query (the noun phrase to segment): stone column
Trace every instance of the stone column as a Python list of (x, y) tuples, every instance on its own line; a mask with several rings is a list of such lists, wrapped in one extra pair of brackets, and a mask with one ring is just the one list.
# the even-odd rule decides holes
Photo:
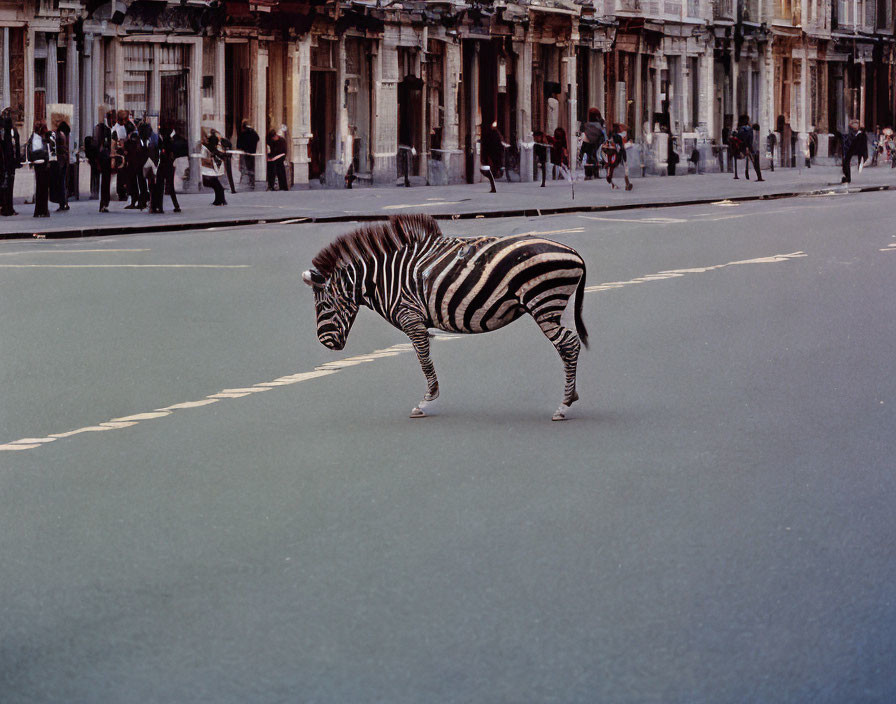
[(461, 46), (453, 41), (446, 41), (443, 62), (443, 74), (444, 120), (442, 140), (443, 158), (449, 183), (460, 183), (464, 181), (463, 168), (464, 160), (459, 141), (459, 79), (462, 66), (462, 59)]
[(532, 86), (532, 66), (533, 46), (532, 42), (528, 40), (516, 44), (518, 53), (516, 70), (517, 104), (517, 133), (519, 141), (520, 161), (520, 179), (524, 182), (532, 181), (534, 168), (533, 161), (531, 100)]
[[(189, 64), (189, 80), (187, 88), (188, 120), (187, 137), (191, 155), (199, 153), (199, 147), (201, 139), (201, 94), (202, 72), (202, 39), (201, 38), (189, 44), (190, 59)], [(190, 184), (184, 183), (185, 190), (189, 185), (189, 190), (195, 192), (200, 189), (201, 177), (201, 164), (198, 156), (190, 156)], [(154, 65), (154, 74), (158, 68), (158, 65)]]
[(268, 49), (266, 43), (256, 39), (252, 39), (250, 44), (251, 108), (252, 113), (251, 120), (260, 138), (257, 151), (261, 155), (256, 157), (255, 171), (256, 185), (266, 183), (266, 150), (268, 125), (267, 104), (267, 88), (266, 81), (268, 61)]
[(715, 94), (714, 75), (714, 55), (711, 42), (705, 48), (698, 60), (698, 70), (701, 76), (700, 84), (700, 105), (701, 115), (706, 125), (706, 134), (709, 139), (714, 139), (716, 135), (715, 110), (714, 98)]
[[(81, 129), (79, 133), (82, 137), (92, 133), (93, 128), (97, 121), (97, 106), (99, 102), (96, 97), (95, 88), (96, 84), (95, 77), (94, 43), (92, 34), (86, 34), (83, 45), (81, 102), (80, 109), (75, 104), (75, 111), (79, 113)], [(74, 150), (72, 154), (74, 161)]]
[(2, 105), (0, 109), (10, 106), (11, 102), (10, 75), (10, 29), (4, 26), (2, 34), (2, 68), (4, 79), (2, 83), (2, 96), (0, 96), (2, 100)]
[[(226, 129), (225, 113), (226, 109), (225, 103), (226, 79), (225, 56), (226, 58), (226, 46), (223, 37), (217, 37), (212, 39), (214, 42), (215, 58), (214, 91), (214, 105), (215, 119), (219, 132), (223, 135)], [(239, 159), (235, 157), (233, 159), (234, 169), (238, 172)], [(229, 138), (229, 135), (224, 135)]]
[[(161, 71), (162, 47), (160, 43), (154, 43), (152, 46), (152, 69), (150, 77), (150, 89), (147, 101), (147, 111), (155, 116), (149, 120), (155, 130), (158, 130), (159, 126), (161, 107)], [(198, 44), (200, 55), (202, 45)], [(201, 105), (201, 94), (199, 104)], [(202, 66), (200, 57), (200, 67)], [(199, 112), (201, 113), (201, 106)]]
[(643, 136), (642, 124), (644, 92), (641, 78), (642, 74), (642, 55), (639, 41), (638, 51), (635, 56), (634, 65), (634, 88), (635, 124), (631, 126), (631, 136), (637, 141), (641, 141)]
[[(46, 104), (48, 105), (59, 102), (58, 85), (58, 65), (57, 61), (58, 55), (57, 34), (46, 34), (47, 55), (46, 60)], [(48, 127), (52, 129), (52, 125), (49, 124), (50, 115), (48, 110), (47, 118), (48, 122)]]
[(472, 178), (474, 183), (481, 181), (482, 177), (479, 170), (481, 165), (480, 145), (481, 125), (481, 113), (479, 103), (479, 42), (474, 40), (470, 68), (470, 75), (466, 77), (466, 90), (470, 98), (466, 105), (467, 111), (466, 123), (469, 131), (470, 147), (472, 152), (473, 168)]
[(335, 143), (335, 161), (341, 164), (341, 172), (343, 176), (347, 170), (351, 157), (348, 129), (348, 111), (346, 87), (346, 72), (345, 68), (346, 60), (345, 36), (341, 35), (337, 43), (337, 64), (336, 83), (337, 119)]
[(292, 145), (290, 156), (292, 164), (294, 188), (306, 188), (309, 184), (309, 167), (308, 146), (311, 132), (310, 119), (310, 58), (311, 36), (309, 32), (289, 48), (289, 64), (291, 68), (289, 78), (292, 89), (292, 100), (291, 121), (289, 126)]
[(575, 43), (571, 41), (568, 55), (564, 58), (565, 68), (564, 87), (567, 91), (567, 116), (569, 128), (567, 133), (570, 167), (574, 169), (577, 153), (577, 138), (578, 130), (577, 107), (577, 59), (575, 49)]
[[(67, 102), (73, 105), (71, 129), (70, 158), (75, 155), (81, 144), (81, 121), (79, 113), (82, 102), (80, 91), (80, 75), (79, 56), (75, 42), (73, 32), (68, 35), (66, 64)], [(86, 99), (90, 96), (86, 95), (82, 98)]]
[(387, 184), (394, 185), (397, 172), (397, 122), (398, 118), (397, 107), (397, 88), (399, 80), (398, 53), (396, 44), (388, 31), (381, 42), (379, 51), (374, 58), (374, 125), (372, 137), (372, 179), (375, 184)]

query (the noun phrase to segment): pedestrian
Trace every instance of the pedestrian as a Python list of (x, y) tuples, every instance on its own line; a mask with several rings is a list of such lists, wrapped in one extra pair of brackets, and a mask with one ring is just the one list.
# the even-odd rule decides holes
[(116, 142), (113, 152), (113, 169), (116, 173), (116, 189), (119, 202), (128, 200), (129, 181), (130, 171), (126, 160), (125, 147), (127, 138), (130, 133), (134, 131), (134, 127), (126, 110), (118, 110), (115, 115), (116, 121), (111, 127), (113, 138)]
[(0, 216), (12, 216), (18, 214), (13, 207), (14, 186), (16, 172), (21, 166), (21, 148), (19, 135), (12, 118), (12, 109), (7, 107), (0, 114), (0, 148), (3, 154), (2, 172), (0, 172), (0, 183), (3, 187), (0, 191)]
[(227, 206), (224, 189), (219, 179), (224, 175), (223, 161), (220, 157), (218, 139), (215, 134), (210, 134), (201, 149), (201, 166), (202, 184), (213, 189), (215, 196), (212, 206)]
[(57, 211), (67, 211), (71, 208), (67, 203), (67, 179), (70, 153), (69, 146), (70, 129), (66, 121), (60, 117), (51, 136), (51, 148), (56, 158), (50, 162), (50, 200), (58, 205)]
[(588, 110), (588, 119), (583, 126), (584, 140), (581, 151), (586, 181), (595, 178), (599, 178), (599, 164), (598, 157), (601, 145), (606, 139), (604, 124), (600, 111), (595, 106)]
[(127, 137), (124, 143), (125, 166), (124, 170), (127, 187), (127, 193), (132, 201), (124, 209), (145, 209), (148, 200), (147, 187), (143, 169), (146, 159), (146, 150), (137, 131), (132, 131)]
[(232, 194), (236, 194), (236, 191), (232, 167), (232, 159), (233, 145), (231, 141), (225, 137), (219, 134), (219, 148), (224, 156), (224, 165), (227, 178), (230, 188)]
[(153, 207), (153, 195), (156, 191), (156, 184), (160, 155), (160, 140), (149, 122), (145, 121), (138, 126), (138, 132), (142, 150), (140, 157), (142, 161), (139, 166), (145, 185), (145, 199), (143, 203), (144, 207), (149, 204), (150, 215), (161, 211)]
[(287, 152), (285, 139), (275, 130), (271, 130), (268, 135), (267, 142), (267, 191), (275, 191), (275, 179), (280, 190), (284, 191), (288, 190), (285, 166), (286, 154)]
[(35, 176), (34, 217), (49, 217), (48, 203), (49, 197), (49, 186), (50, 136), (45, 120), (37, 119), (34, 123), (32, 134), (26, 145), (26, 160), (32, 164)]
[(851, 183), (851, 175), (850, 162), (854, 156), (858, 158), (859, 162), (858, 166), (860, 174), (864, 167), (867, 156), (867, 139), (859, 120), (853, 119), (849, 123), (847, 132), (843, 136), (843, 150), (842, 165), (843, 175), (841, 183)]
[(553, 132), (551, 156), (552, 168), (552, 179), (557, 180), (558, 173), (562, 176), (566, 172), (565, 178), (569, 176), (569, 155), (568, 142), (566, 132), (562, 127), (557, 127)]
[(495, 120), (484, 132), (481, 139), (481, 161), (480, 172), (490, 183), (490, 193), (497, 193), (495, 178), (499, 179), (503, 176), (505, 143), (503, 136), (499, 130)]
[(111, 178), (113, 165), (112, 160), (113, 140), (111, 122), (112, 111), (103, 115), (104, 108), (100, 108), (100, 119), (93, 131), (94, 155), (94, 162), (91, 168), (96, 170), (99, 176), (99, 213), (109, 213)]
[(630, 181), (625, 144), (627, 133), (626, 125), (619, 123), (614, 123), (610, 134), (602, 146), (607, 167), (607, 175), (606, 179), (613, 190), (619, 188), (612, 180), (615, 169), (621, 164), (624, 170), (625, 190), (632, 190), (633, 186)]
[(175, 213), (181, 212), (175, 190), (175, 162), (178, 153), (177, 136), (174, 129), (163, 126), (160, 130), (160, 135), (158, 153), (157, 171), (151, 198), (151, 212), (164, 214), (163, 201), (166, 193), (170, 196)]
[(241, 124), (241, 128), (237, 140), (237, 149), (241, 153), (241, 170), (243, 178), (247, 181), (250, 189), (254, 191), (255, 185), (255, 155), (258, 144), (260, 140), (258, 133), (251, 127), (249, 121), (244, 119)]

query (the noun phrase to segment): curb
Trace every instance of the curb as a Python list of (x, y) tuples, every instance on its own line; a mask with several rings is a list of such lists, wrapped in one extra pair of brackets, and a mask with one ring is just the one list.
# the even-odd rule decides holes
[[(724, 201), (731, 202), (745, 202), (814, 196), (847, 195), (852, 194), (896, 190), (894, 185), (867, 186), (834, 190), (839, 184), (833, 184), (827, 188), (766, 194), (692, 199), (685, 200), (553, 207), (543, 208), (521, 208), (463, 213), (430, 213), (435, 220), (465, 220), (516, 217), (537, 217), (557, 214), (607, 212), (707, 205)], [(299, 216), (271, 218), (246, 218), (225, 220), (147, 225), (137, 225), (98, 227), (81, 227), (42, 233), (12, 233), (0, 234), (0, 240), (33, 239), (62, 239), (130, 234), (150, 234), (160, 232), (178, 232), (216, 228), (238, 227), (271, 224), (294, 224), (354, 222), (366, 222), (387, 220), (392, 215), (373, 214), (350, 214), (327, 216)]]

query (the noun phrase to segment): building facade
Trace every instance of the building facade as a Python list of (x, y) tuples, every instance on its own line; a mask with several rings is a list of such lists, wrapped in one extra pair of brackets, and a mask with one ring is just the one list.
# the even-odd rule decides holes
[[(533, 132), (548, 128), (548, 97), (557, 96), (558, 126), (574, 139), (591, 106), (599, 109), (608, 123), (621, 122), (652, 164), (664, 164), (671, 146), (684, 154), (693, 142), (709, 154), (745, 114), (764, 134), (775, 133), (782, 162), (792, 161), (812, 131), (818, 135), (818, 157), (832, 156), (849, 119), (858, 118), (869, 130), (894, 124), (894, 0), (465, 0), (408, 0), (401, 3), (355, 0), (0, 0), (0, 102), (13, 107), (23, 133), (28, 133), (35, 118), (48, 118), (50, 110), (70, 110), (75, 153), (103, 111), (124, 109), (155, 124), (176, 127), (195, 146), (211, 128), (234, 141), (244, 119), (262, 135), (281, 130), (288, 140), (291, 184), (298, 189), (317, 179), (339, 188), (347, 172), (375, 184), (395, 183), (403, 174), (435, 185), (479, 180), (479, 137), (493, 123), (511, 146), (509, 163), (523, 181), (533, 178)], [(187, 171), (186, 184), (198, 187), (198, 167)], [(265, 156), (258, 154), (255, 174), (263, 179)]]

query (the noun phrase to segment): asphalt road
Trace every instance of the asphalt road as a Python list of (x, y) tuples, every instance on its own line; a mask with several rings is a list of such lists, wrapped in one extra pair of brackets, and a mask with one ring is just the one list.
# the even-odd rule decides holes
[(294, 225), (63, 241), (0, 243), (0, 383), (0, 702), (24, 702), (891, 702), (896, 700), (896, 459), (896, 380), (893, 370), (896, 251), (890, 193), (590, 215), (444, 223), (450, 234), (543, 233), (579, 248), (589, 266), (585, 316), (593, 347), (580, 359), (579, 400), (564, 424), (549, 421), (562, 395), (562, 367), (551, 345), (528, 318), (492, 334), (434, 341), (442, 394), (437, 417), (408, 420), (426, 385), (406, 338), (363, 310), (343, 352), (329, 352), (316, 341), (310, 293), (298, 277), (316, 251), (347, 227)]

